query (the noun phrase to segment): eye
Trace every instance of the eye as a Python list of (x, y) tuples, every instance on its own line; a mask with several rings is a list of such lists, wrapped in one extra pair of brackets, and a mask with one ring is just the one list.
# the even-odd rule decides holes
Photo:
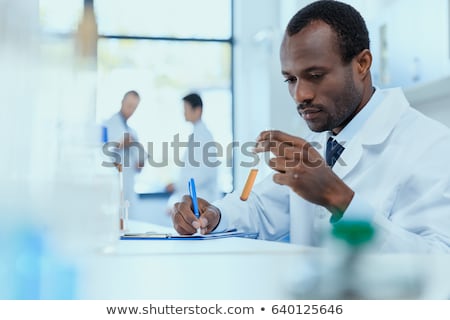
[(289, 84), (294, 83), (296, 80), (296, 78), (294, 77), (288, 77), (283, 81)]
[(322, 78), (323, 76), (323, 74), (321, 73), (311, 73), (310, 76), (312, 79), (317, 80)]

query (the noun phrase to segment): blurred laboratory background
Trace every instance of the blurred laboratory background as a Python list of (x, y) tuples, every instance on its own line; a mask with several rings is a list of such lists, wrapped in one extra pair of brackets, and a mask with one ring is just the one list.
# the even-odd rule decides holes
[[(172, 223), (164, 208), (169, 195), (164, 187), (173, 180), (177, 170), (172, 153), (164, 153), (163, 145), (178, 136), (185, 142), (192, 128), (184, 119), (181, 97), (192, 91), (199, 92), (204, 101), (204, 119), (215, 139), (224, 149), (218, 180), (223, 194), (243, 186), (249, 169), (238, 164), (246, 158), (239, 147), (232, 147), (233, 153), (227, 153), (227, 147), (254, 141), (260, 131), (270, 128), (279, 129), (298, 135), (304, 135), (307, 129), (299, 117), (280, 73), (279, 48), (285, 26), (295, 12), (311, 0), (126, 0), (0, 0), (0, 100), (2, 149), (0, 167), (0, 208), (3, 230), (0, 239), (2, 261), (19, 261), (24, 277), (8, 277), (9, 271), (18, 266), (0, 265), (0, 296), (24, 298), (70, 298), (74, 296), (76, 271), (71, 258), (99, 243), (106, 246), (116, 238), (115, 230), (119, 204), (117, 171), (102, 166), (100, 124), (119, 110), (122, 97), (129, 90), (136, 90), (141, 96), (140, 106), (128, 123), (139, 133), (139, 140), (157, 163), (167, 160), (167, 165), (158, 167), (147, 164), (136, 177), (134, 188), (139, 197), (132, 219), (168, 226)], [(450, 0), (423, 1), (419, 0), (351, 0), (346, 2), (355, 6), (367, 20), (374, 59), (372, 74), (377, 87), (403, 86), (413, 107), (450, 126)], [(52, 270), (52, 279), (30, 291), (29, 279), (35, 279), (38, 272), (45, 275), (46, 270)], [(47, 262), (36, 267), (28, 264), (36, 254)]]

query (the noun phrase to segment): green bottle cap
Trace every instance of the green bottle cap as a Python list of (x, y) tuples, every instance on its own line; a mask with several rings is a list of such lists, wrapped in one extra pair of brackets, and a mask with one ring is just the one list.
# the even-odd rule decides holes
[(352, 246), (359, 246), (368, 242), (371, 241), (374, 235), (375, 231), (371, 223), (363, 221), (343, 221), (334, 225), (332, 232), (333, 237), (344, 241), (348, 244)]

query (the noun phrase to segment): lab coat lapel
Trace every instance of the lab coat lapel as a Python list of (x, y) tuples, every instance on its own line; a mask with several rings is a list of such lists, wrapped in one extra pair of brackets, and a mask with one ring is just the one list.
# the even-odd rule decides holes
[(362, 157), (363, 151), (362, 145), (360, 141), (356, 141), (354, 139), (346, 146), (344, 145), (345, 148), (339, 159), (338, 159), (333, 167), (333, 171), (342, 179), (356, 166)]
[(376, 145), (382, 144), (390, 134), (409, 104), (406, 99), (400, 88), (385, 91), (385, 97), (381, 103), (363, 126), (362, 130), (345, 146), (345, 149), (340, 158), (333, 167), (333, 171), (343, 180), (357, 165), (361, 159), (365, 148)]

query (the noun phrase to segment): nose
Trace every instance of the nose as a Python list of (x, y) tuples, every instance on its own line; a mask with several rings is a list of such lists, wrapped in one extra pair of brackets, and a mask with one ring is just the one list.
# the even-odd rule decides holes
[(291, 94), (297, 105), (303, 104), (307, 104), (311, 103), (314, 98), (314, 92), (312, 87), (303, 81), (300, 80), (296, 82), (296, 83), (292, 93)]

